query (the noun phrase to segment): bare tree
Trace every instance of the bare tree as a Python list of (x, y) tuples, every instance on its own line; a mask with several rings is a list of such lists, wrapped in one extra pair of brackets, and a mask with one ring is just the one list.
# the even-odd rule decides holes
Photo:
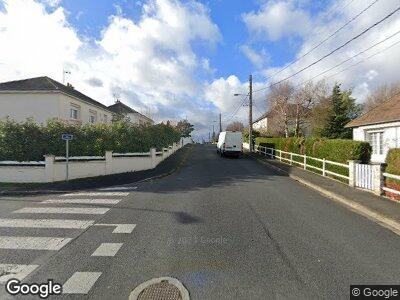
[(286, 138), (289, 136), (289, 130), (290, 108), (290, 104), (294, 93), (294, 89), (290, 82), (284, 82), (272, 87), (271, 90), (267, 96), (267, 99), (270, 103), (270, 111), (271, 119), (275, 119), (269, 124), (276, 128), (271, 128), (271, 131), (282, 132)]
[(367, 97), (363, 108), (363, 112), (366, 112), (377, 106), (384, 101), (390, 98), (399, 93), (400, 93), (400, 81), (393, 83), (389, 86), (386, 83), (378, 87), (372, 92)]
[(233, 122), (227, 125), (226, 130), (229, 131), (243, 131), (244, 127), (243, 123), (239, 122), (240, 121), (237, 121)]
[(309, 82), (304, 86), (299, 88), (295, 91), (293, 99), (294, 103), (294, 117), (294, 134), (296, 137), (300, 136), (301, 127), (302, 128), (311, 124), (312, 111), (322, 100), (326, 98), (328, 89), (325, 81), (320, 81), (315, 84), (313, 82)]

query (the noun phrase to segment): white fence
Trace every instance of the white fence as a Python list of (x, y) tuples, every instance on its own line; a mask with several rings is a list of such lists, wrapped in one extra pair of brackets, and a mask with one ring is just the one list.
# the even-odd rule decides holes
[[(384, 184), (382, 188), (385, 192), (388, 192), (392, 194), (400, 196), (400, 191), (390, 188), (385, 185), (385, 181), (384, 179)], [(388, 173), (383, 173), (383, 177), (386, 178), (388, 178), (395, 179), (400, 181), (400, 176)]]
[[(328, 165), (333, 165), (342, 167), (349, 170), (349, 164), (345, 164), (332, 161), (294, 153), (284, 151), (277, 149), (265, 147), (263, 146), (255, 145), (255, 151), (259, 153), (270, 157), (271, 158), (275, 158), (281, 161), (289, 163), (291, 165), (295, 164), (296, 165), (302, 166), (305, 170), (309, 169), (316, 170), (320, 171), (323, 176), (330, 175), (348, 180), (351, 177), (328, 170)], [(316, 165), (309, 162), (316, 162), (320, 162), (321, 167), (314, 166)], [(300, 161), (295, 159), (296, 157), (300, 158)]]
[[(182, 139), (181, 141), (167, 148), (162, 149), (162, 151), (156, 152), (155, 148), (145, 153), (114, 153), (110, 151), (106, 152), (104, 156), (92, 156), (70, 157), (68, 167), (68, 179), (73, 179), (91, 177), (122, 173), (140, 171), (154, 168), (161, 162), (174, 153), (179, 149), (191, 141)], [(45, 156), (45, 161), (37, 162), (26, 162), (0, 161), (0, 182), (29, 183), (37, 183), (61, 181), (66, 180), (67, 169), (65, 157)]]
[[(400, 180), (400, 176), (384, 173), (383, 170), (382, 164), (361, 164), (357, 161), (350, 161), (346, 164), (299, 154), (266, 147), (257, 145), (255, 145), (255, 152), (273, 158), (278, 159), (283, 162), (293, 165), (299, 166), (306, 170), (317, 171), (323, 176), (328, 176), (337, 177), (348, 182), (349, 185), (353, 187), (358, 187), (372, 192), (381, 196), (382, 191), (387, 191), (400, 196), (400, 191), (394, 190), (385, 186), (384, 179), (386, 177)], [(348, 176), (329, 170), (328, 171), (329, 165), (338, 166), (348, 170)], [(315, 162), (319, 162), (318, 166), (316, 166)]]

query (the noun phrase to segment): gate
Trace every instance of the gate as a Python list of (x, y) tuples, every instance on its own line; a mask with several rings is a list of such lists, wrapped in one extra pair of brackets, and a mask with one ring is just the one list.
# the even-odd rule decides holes
[(373, 177), (374, 177), (372, 165), (366, 164), (356, 164), (355, 167), (355, 172), (356, 186), (362, 188), (370, 190), (374, 190), (374, 184)]

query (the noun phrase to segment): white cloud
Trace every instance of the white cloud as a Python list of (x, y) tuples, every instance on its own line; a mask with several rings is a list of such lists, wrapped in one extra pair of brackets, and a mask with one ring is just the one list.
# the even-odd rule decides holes
[(247, 45), (243, 45), (239, 48), (242, 52), (250, 61), (256, 68), (262, 68), (266, 65), (265, 64), (269, 62), (269, 57), (264, 49), (260, 52), (258, 52), (251, 48), (251, 47)]
[(307, 12), (297, 5), (292, 1), (268, 1), (262, 4), (260, 8), (257, 12), (251, 12), (242, 15), (243, 20), (251, 34), (255, 34), (261, 37), (267, 38), (273, 41), (278, 40), (286, 36), (293, 35), (302, 35), (309, 30), (310, 24), (310, 17)]
[[(336, 81), (343, 83), (343, 88), (354, 88), (354, 95), (361, 103), (370, 91), (379, 85), (398, 81), (399, 77), (398, 73), (400, 58), (400, 44), (385, 52), (372, 58), (367, 59), (355, 67), (350, 68), (344, 72), (326, 80), (332, 84)], [(379, 1), (372, 7), (353, 22), (344, 28), (341, 32), (293, 65), (288, 68), (275, 77), (270, 79), (270, 82), (275, 82), (286, 77), (307, 66), (358, 34), (385, 16), (397, 7), (393, 1)], [(399, 12), (381, 24), (339, 51), (291, 79), (295, 82), (303, 82), (329, 69), (344, 60), (366, 49), (377, 42), (382, 40), (400, 30), (400, 23)], [(336, 12), (327, 21), (326, 14), (332, 8), (328, 7), (313, 18), (312, 29), (309, 34), (303, 35), (303, 41), (295, 56), (299, 57), (306, 53), (314, 46), (368, 6), (372, 2), (356, 1), (346, 7), (348, 1), (342, 0), (333, 5), (343, 8), (340, 12)], [(400, 40), (400, 33), (399, 35), (341, 66), (315, 79), (316, 80), (332, 75), (349, 66), (358, 62)], [(267, 78), (276, 73), (282, 66), (265, 68), (263, 73)], [(288, 26), (292, 22), (288, 21), (282, 27)]]
[[(207, 59), (198, 57), (192, 48), (193, 41), (212, 47), (221, 40), (219, 29), (211, 20), (205, 6), (193, 1), (184, 3), (173, 0), (148, 0), (143, 6), (144, 10), (140, 19), (136, 22), (119, 14), (110, 17), (98, 40), (80, 36), (68, 22), (63, 7), (57, 7), (57, 1), (12, 0), (4, 0), (5, 9), (0, 12), (0, 40), (5, 41), (0, 48), (0, 81), (4, 81), (46, 75), (61, 81), (63, 68), (68, 69), (72, 74), (67, 77), (74, 87), (105, 104), (112, 104), (115, 91), (119, 94), (121, 99), (140, 111), (145, 107), (150, 107), (154, 115), (162, 119), (183, 117), (190, 108), (193, 112), (198, 108), (198, 113), (193, 113), (193, 122), (202, 122), (211, 114), (209, 104), (199, 100), (203, 91), (203, 84), (196, 79), (196, 73), (200, 70), (209, 70), (209, 63)], [(45, 10), (50, 3), (55, 5), (51, 12)]]

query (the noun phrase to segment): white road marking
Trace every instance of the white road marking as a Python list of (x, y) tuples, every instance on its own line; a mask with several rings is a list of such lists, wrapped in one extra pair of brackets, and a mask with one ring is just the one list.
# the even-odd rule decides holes
[(14, 211), (14, 213), (18, 213), (39, 214), (88, 214), (97, 215), (104, 214), (110, 209), (108, 208), (91, 208), (71, 207), (27, 207)]
[(101, 191), (113, 191), (128, 190), (133, 190), (138, 188), (136, 187), (110, 187), (108, 188), (102, 188), (98, 190)]
[(21, 281), (28, 275), (36, 269), (39, 265), (31, 265), (11, 264), (0, 264), (0, 284), (5, 284), (8, 280), (13, 279), (17, 279)]
[(101, 275), (103, 273), (99, 272), (76, 272), (64, 283), (63, 288), (63, 293), (66, 294), (87, 294), (98, 279)]
[(112, 233), (132, 233), (132, 232), (136, 226), (136, 224), (109, 224), (100, 223), (96, 224), (93, 225), (97, 226), (107, 226), (116, 227), (113, 231)]
[(91, 256), (115, 256), (116, 254), (119, 250), (122, 247), (123, 243), (102, 243), (93, 253)]
[(130, 194), (127, 192), (83, 192), (79, 193), (72, 193), (60, 195), (59, 197), (66, 197), (83, 196), (98, 196), (102, 197), (113, 196), (127, 196)]
[(0, 219), (0, 227), (24, 228), (51, 228), (74, 229), (85, 229), (93, 225), (94, 220), (76, 220), (54, 219)]
[(15, 249), (38, 250), (59, 250), (69, 242), (73, 239), (71, 238), (66, 238), (44, 237), (32, 237), (30, 236), (22, 237), (0, 236), (0, 249)]
[(121, 200), (122, 199), (50, 199), (40, 202), (40, 203), (44, 204), (48, 203), (59, 204), (99, 204), (108, 205), (106, 204), (113, 205), (118, 204)]

